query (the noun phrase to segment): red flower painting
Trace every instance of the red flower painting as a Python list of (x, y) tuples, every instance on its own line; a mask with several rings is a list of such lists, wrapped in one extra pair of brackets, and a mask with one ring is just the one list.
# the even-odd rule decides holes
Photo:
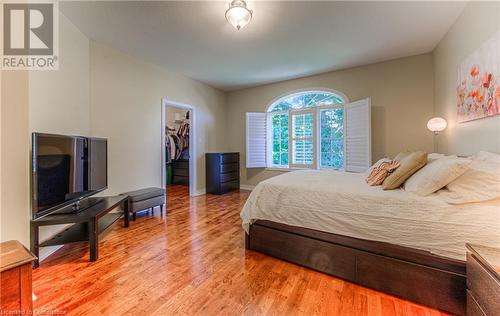
[(497, 53), (495, 54), (500, 46), (500, 32), (499, 32), (480, 47), (468, 58), (463, 62), (459, 68), (459, 75), (457, 87), (457, 105), (458, 121), (463, 122), (500, 114), (500, 61)]

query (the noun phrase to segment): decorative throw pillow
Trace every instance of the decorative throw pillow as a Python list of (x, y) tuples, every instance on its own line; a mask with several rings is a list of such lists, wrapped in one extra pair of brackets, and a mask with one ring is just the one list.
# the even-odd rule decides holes
[(442, 190), (438, 193), (445, 199), (445, 201), (451, 204), (459, 204), (477, 202), (481, 202), (500, 198), (500, 163), (495, 159), (481, 160), (485, 157), (475, 156), (470, 165), (468, 170), (462, 175), (447, 185), (447, 190)]
[(401, 161), (410, 154), (412, 153), (408, 151), (404, 151), (406, 152), (402, 152), (398, 153), (394, 159), (394, 160), (399, 162)]
[(399, 162), (392, 160), (387, 160), (389, 161), (384, 161), (377, 167), (373, 169), (368, 177), (367, 176), (366, 182), (371, 186), (377, 186), (382, 184), (386, 178), (388, 176), (395, 170), (400, 166)]
[(445, 157), (437, 159), (431, 160), (424, 167), (419, 170), (408, 179), (406, 181), (404, 185), (405, 190), (421, 196), (425, 196), (435, 192), (442, 188), (466, 172), (471, 162), (470, 159), (450, 157)]
[(442, 158), (447, 157), (457, 157), (455, 156), (447, 156), (443, 154), (437, 153), (429, 153), (428, 156), (428, 162)]
[(388, 158), (381, 158), (366, 171), (366, 176), (369, 176), (374, 169), (379, 167), (383, 162), (391, 162), (392, 160)]
[(427, 163), (427, 152), (418, 151), (409, 154), (403, 158), (399, 161), (400, 165), (396, 170), (385, 179), (382, 186), (384, 190), (390, 190), (399, 188), (408, 178), (421, 168)]

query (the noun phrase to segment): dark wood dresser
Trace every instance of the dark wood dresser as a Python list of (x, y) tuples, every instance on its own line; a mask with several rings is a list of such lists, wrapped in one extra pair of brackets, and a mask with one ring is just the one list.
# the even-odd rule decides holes
[(185, 159), (179, 159), (177, 160), (173, 160), (172, 163), (172, 170), (173, 176), (172, 183), (174, 184), (185, 185), (189, 185), (189, 160)]
[(467, 244), (467, 315), (472, 316), (496, 316), (500, 315), (500, 249), (476, 245)]
[(34, 255), (23, 246), (20, 242), (12, 240), (0, 244), (0, 309), (2, 313), (17, 315), (31, 315), (33, 310), (32, 303), (32, 262), (37, 259)]
[(239, 163), (240, 161), (238, 152), (233, 152), (231, 153), (206, 153), (206, 193), (217, 194), (223, 194), (240, 188), (240, 170)]

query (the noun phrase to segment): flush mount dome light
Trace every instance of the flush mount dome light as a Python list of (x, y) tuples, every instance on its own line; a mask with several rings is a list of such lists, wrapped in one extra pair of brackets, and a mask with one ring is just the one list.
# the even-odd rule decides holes
[(245, 26), (251, 21), (253, 12), (247, 8), (247, 3), (243, 0), (232, 0), (228, 8), (225, 13), (225, 16), (228, 22), (238, 30), (239, 30)]

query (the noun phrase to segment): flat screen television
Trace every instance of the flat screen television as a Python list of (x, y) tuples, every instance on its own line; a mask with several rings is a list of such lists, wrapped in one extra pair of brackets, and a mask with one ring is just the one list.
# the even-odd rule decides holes
[(33, 133), (32, 138), (32, 217), (35, 219), (71, 206), (83, 199), (99, 192), (107, 188), (107, 139), (99, 138)]

